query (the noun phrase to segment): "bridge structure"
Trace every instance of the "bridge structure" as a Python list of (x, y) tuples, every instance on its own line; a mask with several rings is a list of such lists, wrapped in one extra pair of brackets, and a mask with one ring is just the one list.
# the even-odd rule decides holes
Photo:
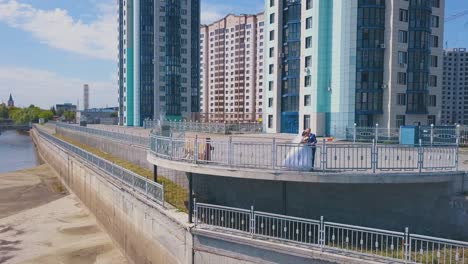
[[(190, 231), (194, 239), (193, 248), (195, 259), (207, 253), (211, 258), (200, 258), (207, 263), (220, 263), (213, 260), (215, 255), (251, 263), (266, 261), (284, 263), (468, 263), (468, 243), (461, 240), (468, 240), (467, 220), (466, 215), (447, 205), (457, 201), (449, 198), (468, 191), (468, 178), (465, 173), (459, 170), (459, 150), (457, 145), (419, 146), (410, 146), (375, 144), (333, 144), (322, 142), (316, 146), (314, 171), (305, 171), (301, 163), (285, 162), (290, 154), (305, 146), (263, 138), (238, 138), (176, 137), (153, 134), (148, 138), (142, 139), (75, 126), (58, 124), (61, 129), (87, 136), (87, 141), (98, 136), (108, 144), (115, 142), (122, 144), (146, 146), (148, 162), (153, 165), (155, 180), (159, 169), (166, 168), (185, 173), (187, 180), (188, 223), (193, 225)], [(133, 180), (132, 184), (144, 192), (149, 184)], [(157, 195), (152, 195), (150, 199), (164, 197), (164, 187), (160, 186)], [(80, 155), (79, 149), (56, 143)], [(104, 165), (104, 170), (113, 173), (110, 165)], [(118, 178), (130, 180), (116, 173)], [(87, 159), (91, 156), (83, 152)]]
[(0, 123), (0, 134), (2, 131), (11, 130), (17, 130), (26, 131), (31, 129), (32, 128), (32, 124), (23, 124), (5, 123)]

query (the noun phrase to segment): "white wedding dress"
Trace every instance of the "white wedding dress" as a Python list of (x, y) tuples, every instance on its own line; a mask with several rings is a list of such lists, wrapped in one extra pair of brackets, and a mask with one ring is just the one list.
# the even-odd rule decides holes
[(286, 157), (284, 161), (283, 166), (290, 169), (308, 171), (313, 168), (312, 163), (312, 151), (311, 147), (301, 143), (303, 137), (299, 134), (293, 141), (291, 145), (291, 149)]

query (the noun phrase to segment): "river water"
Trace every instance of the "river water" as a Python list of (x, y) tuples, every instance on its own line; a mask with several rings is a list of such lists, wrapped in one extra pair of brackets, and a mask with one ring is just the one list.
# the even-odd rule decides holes
[(29, 136), (25, 134), (21, 134), (15, 131), (2, 131), (0, 135), (0, 173), (25, 169), (33, 167), (39, 165), (39, 160), (32, 140)]

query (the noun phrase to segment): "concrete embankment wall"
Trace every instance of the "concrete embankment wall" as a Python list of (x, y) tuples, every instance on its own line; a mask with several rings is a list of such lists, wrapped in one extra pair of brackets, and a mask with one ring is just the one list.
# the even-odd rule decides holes
[(101, 171), (85, 164), (79, 159), (71, 155), (54, 145), (38, 136), (37, 132), (33, 130), (31, 134), (41, 157), (59, 173), (63, 182), (69, 190), (76, 194), (82, 202), (95, 216), (100, 224), (121, 249), (123, 253), (131, 263), (192, 263), (192, 237), (189, 226), (185, 224), (186, 218), (185, 214), (175, 212), (175, 210), (165, 210), (148, 201), (124, 184), (115, 180)]
[[(147, 159), (147, 148), (141, 146), (118, 141), (92, 135), (85, 133), (57, 127), (56, 130), (57, 134), (61, 135), (100, 150), (127, 161), (152, 171), (154, 166)], [(167, 178), (183, 188), (188, 189), (188, 180), (185, 173), (165, 168), (158, 168), (158, 174)]]

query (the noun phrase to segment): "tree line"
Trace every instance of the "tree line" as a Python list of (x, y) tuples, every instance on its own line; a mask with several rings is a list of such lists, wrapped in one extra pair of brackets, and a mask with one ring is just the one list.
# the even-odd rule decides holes
[(35, 123), (39, 122), (39, 119), (44, 119), (45, 122), (52, 120), (56, 117), (62, 117), (67, 121), (71, 121), (75, 119), (75, 112), (69, 111), (60, 111), (60, 113), (57, 112), (53, 106), (49, 110), (39, 108), (39, 107), (32, 105), (28, 107), (23, 108), (15, 107), (8, 107), (4, 104), (0, 104), (0, 120), (4, 120), (8, 119), (13, 120), (14, 123), (19, 124), (23, 124), (31, 122)]

